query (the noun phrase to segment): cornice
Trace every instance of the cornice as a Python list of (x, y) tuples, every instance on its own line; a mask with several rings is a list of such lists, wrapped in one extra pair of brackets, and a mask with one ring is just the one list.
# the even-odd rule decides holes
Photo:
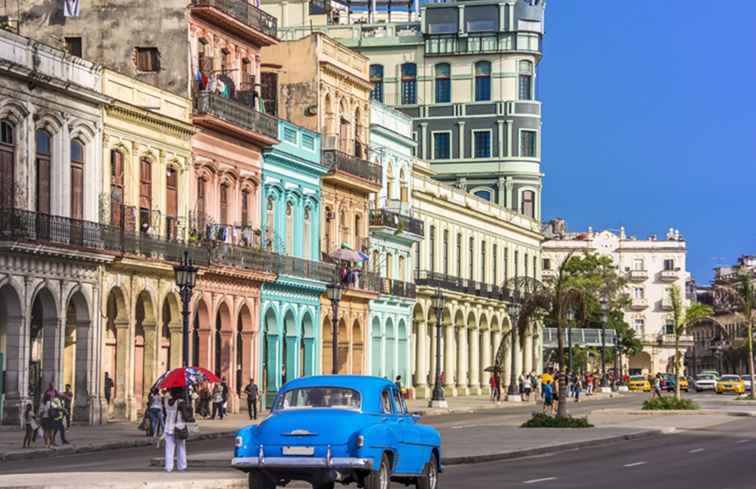
[(159, 130), (168, 130), (172, 133), (179, 136), (190, 137), (196, 133), (196, 131), (191, 123), (180, 121), (170, 117), (154, 112), (148, 111), (120, 101), (116, 100), (104, 107), (109, 115), (119, 116), (134, 123), (147, 125)]

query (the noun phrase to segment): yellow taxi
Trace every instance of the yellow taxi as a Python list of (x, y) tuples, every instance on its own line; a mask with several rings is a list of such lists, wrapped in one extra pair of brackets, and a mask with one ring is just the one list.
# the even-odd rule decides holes
[(680, 376), (679, 378), (678, 376), (680, 386), (680, 390), (687, 392), (689, 391), (689, 382), (687, 378), (682, 376)]
[(745, 383), (739, 375), (722, 375), (718, 381), (717, 381), (715, 390), (717, 394), (722, 394), (725, 392), (730, 392), (738, 394), (744, 394), (746, 389), (745, 387)]
[(651, 392), (651, 385), (646, 376), (642, 375), (636, 375), (630, 376), (628, 388), (632, 392)]

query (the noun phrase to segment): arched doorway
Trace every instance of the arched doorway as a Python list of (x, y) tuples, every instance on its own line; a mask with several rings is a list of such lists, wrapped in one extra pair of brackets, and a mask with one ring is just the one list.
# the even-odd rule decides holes
[(112, 410), (118, 416), (126, 416), (127, 379), (128, 361), (129, 328), (128, 311), (125, 298), (126, 296), (120, 287), (114, 287), (109, 291), (106, 304), (107, 320), (104, 336), (104, 349), (102, 362), (103, 380), (106, 373), (113, 383), (113, 390), (109, 392), (105, 390), (103, 381), (103, 394), (108, 404), (108, 410)]
[(219, 306), (216, 316), (214, 342), (214, 369), (217, 376), (224, 377), (228, 381), (230, 376), (231, 360), (231, 347), (232, 333), (231, 316), (227, 303), (223, 302)]
[(629, 358), (629, 375), (636, 375), (653, 373), (652, 369), (652, 365), (651, 358), (650, 354), (646, 352), (641, 352)]
[(192, 349), (191, 362), (193, 366), (200, 366), (209, 369), (214, 368), (210, 361), (210, 339), (211, 335), (210, 314), (209, 308), (203, 298), (197, 298), (194, 304), (194, 314), (192, 324)]
[(71, 415), (73, 420), (88, 422), (90, 418), (89, 371), (90, 359), (89, 353), (90, 330), (90, 315), (87, 301), (81, 290), (77, 290), (69, 299), (67, 309), (64, 346), (63, 379), (65, 385), (70, 385), (74, 395)]
[(143, 290), (137, 298), (135, 310), (135, 326), (133, 348), (133, 397), (138, 411), (145, 407), (149, 389), (157, 376), (156, 366), (157, 360), (157, 326), (152, 298), (148, 291)]
[(165, 296), (161, 313), (161, 331), (160, 350), (158, 372), (163, 372), (163, 371), (182, 366), (183, 360), (183, 349), (182, 326), (181, 308), (178, 296), (171, 292)]
[(275, 308), (271, 307), (266, 311), (263, 323), (262, 349), (263, 369), (263, 376), (262, 383), (264, 391), (271, 394), (276, 393), (280, 387), (280, 379), (277, 354), (278, 350), (278, 320)]
[(385, 336), (385, 358), (384, 362), (385, 364), (384, 375), (388, 378), (392, 380), (395, 378), (396, 372), (396, 347), (397, 345), (394, 325), (391, 317), (386, 319)]
[(62, 380), (58, 376), (58, 367), (57, 362), (59, 351), (57, 344), (60, 332), (58, 324), (57, 309), (53, 294), (46, 288), (42, 288), (36, 295), (32, 303), (32, 310), (30, 326), (30, 339), (29, 388), (34, 405), (38, 405), (41, 396), (50, 384), (58, 390), (62, 390)]
[(407, 328), (404, 319), (400, 319), (397, 331), (397, 358), (395, 375), (402, 375), (403, 384), (408, 383), (408, 363), (409, 353), (407, 333)]
[(283, 341), (281, 341), (281, 353), (280, 357), (282, 362), (281, 369), (279, 373), (281, 377), (281, 385), (297, 377), (298, 367), (297, 362), (299, 355), (298, 340), (299, 328), (297, 328), (295, 317), (292, 309), (288, 309), (284, 315), (284, 328)]
[(348, 374), (349, 372), (348, 362), (349, 352), (349, 338), (346, 323), (346, 321), (342, 318), (339, 322), (337, 341), (338, 342), (337, 351), (337, 372), (340, 374)]
[(326, 315), (323, 320), (321, 329), (322, 345), (322, 374), (333, 374), (333, 360), (332, 345), (333, 337), (331, 316)]
[(6, 424), (18, 424), (22, 413), (18, 403), (7, 401), (11, 399), (18, 400), (26, 396), (22, 375), (25, 370), (21, 364), (21, 354), (23, 342), (22, 335), (23, 318), (20, 298), (16, 291), (10, 284), (7, 283), (0, 287), (0, 371), (5, 371), (5, 376), (0, 382), (5, 382), (0, 391), (0, 423)]
[(314, 374), (315, 370), (315, 334), (313, 326), (312, 316), (309, 312), (305, 312), (302, 320), (301, 363), (302, 367), (301, 374), (303, 376), (309, 376)]
[(378, 316), (374, 316), (372, 320), (371, 327), (371, 371), (372, 375), (379, 376), (383, 376), (383, 370), (382, 365), (384, 362), (382, 345), (384, 336), (381, 328), (380, 319)]
[(236, 369), (236, 377), (237, 393), (240, 394), (242, 387), (248, 379), (252, 379), (256, 377), (255, 372), (255, 363), (256, 353), (252, 346), (253, 338), (252, 325), (252, 316), (247, 305), (243, 304), (240, 309), (237, 321), (236, 336), (236, 361), (235, 365)]
[(158, 359), (158, 366), (157, 370), (159, 374), (171, 368), (171, 334), (170, 330), (171, 316), (170, 306), (167, 300), (165, 300), (162, 307)]

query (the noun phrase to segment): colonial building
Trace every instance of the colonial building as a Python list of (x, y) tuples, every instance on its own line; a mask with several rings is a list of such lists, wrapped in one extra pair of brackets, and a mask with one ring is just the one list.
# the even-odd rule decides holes
[(392, 379), (401, 374), (404, 385), (410, 386), (410, 353), (412, 313), (415, 304), (414, 257), (413, 249), (422, 241), (424, 233), (423, 222), (414, 217), (413, 201), (411, 192), (414, 143), (410, 137), (412, 121), (409, 117), (374, 100), (371, 105), (370, 120), (371, 144), (370, 150), (371, 160), (383, 168), (383, 187), (379, 193), (373, 195), (370, 204), (370, 266), (372, 271), (381, 277), (380, 295), (370, 302), (370, 346), (369, 355), (370, 373)]
[(292, 257), (289, 268), (281, 271), (274, 282), (263, 284), (261, 300), (261, 388), (269, 402), (284, 382), (301, 376), (319, 374), (321, 361), (320, 298), (326, 286), (335, 276), (333, 265), (320, 263), (320, 222), (321, 206), (320, 179), (328, 169), (321, 164), (320, 134), (284, 121), (279, 121), (279, 142), (264, 154), (262, 195), (264, 212), (262, 216), (263, 235), (275, 252)]
[(103, 249), (99, 229), (89, 225), (97, 219), (103, 171), (99, 163), (102, 150), (102, 107), (109, 99), (101, 94), (102, 69), (93, 63), (69, 56), (61, 50), (0, 30), (0, 370), (4, 371), (5, 386), (0, 397), (2, 423), (18, 424), (26, 402), (38, 402), (49, 384), (62, 391), (66, 383), (74, 389), (73, 418), (78, 421), (99, 422), (103, 417), (99, 374), (101, 333), (98, 328), (101, 307), (99, 274), (100, 266), (112, 259)]
[[(381, 167), (368, 161), (368, 128), (370, 108), (369, 99), (368, 63), (365, 57), (341, 45), (324, 35), (317, 33), (296, 41), (286, 42), (263, 48), (263, 96), (278, 116), (320, 134), (322, 149), (320, 162), (330, 170), (321, 179), (321, 251), (327, 258), (342, 245), (368, 253), (368, 196), (381, 190)], [(343, 274), (345, 290), (339, 306), (338, 330), (338, 372), (357, 374), (367, 372), (365, 348), (368, 341), (368, 302), (377, 296), (378, 280), (368, 272), (351, 269)], [(322, 345), (322, 372), (333, 371), (331, 303), (324, 297), (321, 304)]]
[(426, 3), (415, 20), (404, 2), (396, 2), (393, 23), (389, 1), (388, 12), (352, 12), (347, 16), (327, 2), (263, 0), (261, 7), (279, 18), (279, 35), (283, 40), (296, 39), (315, 31), (323, 32), (347, 46), (357, 50), (369, 58), (373, 98), (396, 108), (413, 117), (413, 137), (417, 143), (417, 156), (430, 161), (437, 178), (499, 205), (539, 220), (541, 215), (541, 104), (536, 95), (538, 68), (542, 55), (545, 0), (461, 1)]
[[(447, 395), (467, 395), (488, 392), (490, 374), (485, 369), (495, 364), (496, 353), (503, 338), (508, 336), (511, 326), (502, 289), (508, 278), (525, 276), (540, 279), (540, 244), (542, 237), (538, 222), (508, 209), (431, 178), (431, 170), (427, 163), (416, 161), (412, 183), (414, 215), (425, 223), (425, 238), (417, 249), (416, 268), (417, 303), (413, 312), (412, 352), (411, 361), (412, 382), (418, 396), (429, 397), (433, 387), (436, 348), (441, 348), (441, 371)], [(533, 323), (514, 353), (517, 374), (542, 369), (542, 340), (539, 327)], [(441, 325), (443, 330), (441, 344), (436, 341), (436, 313), (431, 306), (432, 296), (440, 289), (446, 300)], [(507, 347), (502, 380), (508, 382), (510, 372), (511, 348)]]
[[(556, 219), (544, 227), (547, 239), (543, 244), (543, 279), (553, 278), (564, 259), (571, 253), (577, 254), (592, 253), (610, 257), (617, 267), (618, 272), (628, 280), (627, 292), (631, 300), (624, 313), (625, 321), (633, 328), (643, 344), (643, 352), (627, 360), (630, 374), (667, 372), (669, 360), (674, 356), (674, 343), (672, 305), (669, 292), (671, 287), (677, 286), (687, 307), (686, 284), (690, 275), (686, 270), (686, 243), (678, 231), (670, 229), (664, 240), (653, 235), (643, 240), (627, 234), (622, 226), (618, 233), (607, 230), (595, 233), (591, 228), (584, 232), (567, 232), (564, 221)], [(682, 337), (682, 347), (690, 346), (692, 339), (688, 334)]]

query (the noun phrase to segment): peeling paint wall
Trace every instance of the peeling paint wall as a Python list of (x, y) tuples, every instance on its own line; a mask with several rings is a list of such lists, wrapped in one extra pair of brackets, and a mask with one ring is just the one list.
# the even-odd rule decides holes
[[(80, 17), (64, 17), (62, 0), (19, 0), (21, 13), (21, 34), (58, 48), (65, 48), (65, 38), (78, 37), (82, 39), (83, 57), (111, 68), (119, 72), (185, 97), (190, 95), (189, 64), (189, 42), (186, 0), (81, 0)], [(156, 72), (142, 72), (137, 70), (135, 47), (157, 47), (160, 54), (160, 69)]]

